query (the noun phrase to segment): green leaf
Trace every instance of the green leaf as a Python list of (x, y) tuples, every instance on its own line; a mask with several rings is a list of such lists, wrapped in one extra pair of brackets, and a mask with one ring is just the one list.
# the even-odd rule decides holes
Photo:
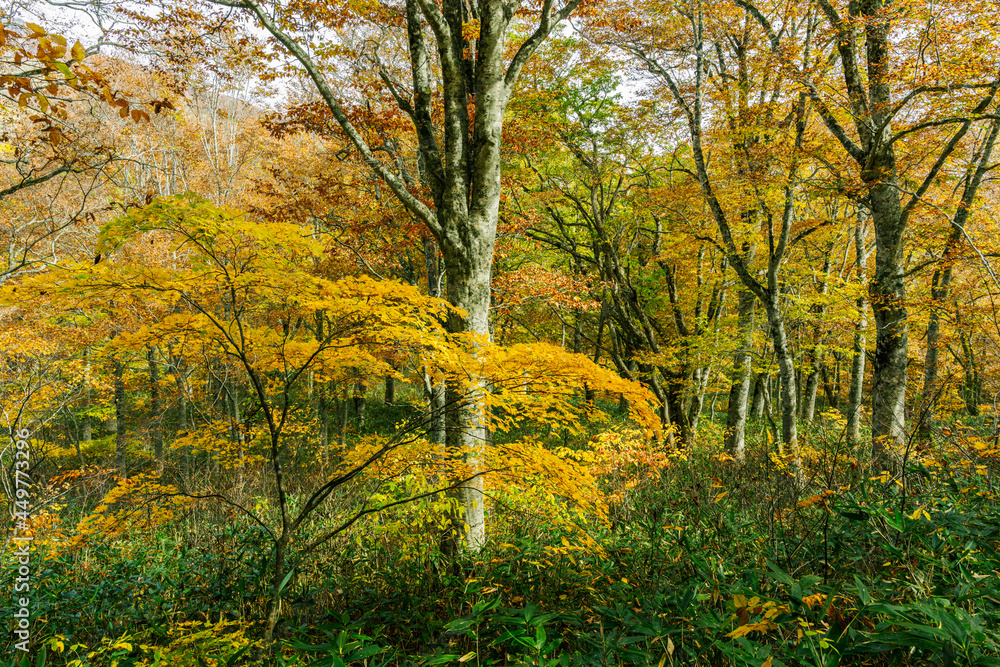
[(787, 574), (773, 563), (767, 560), (766, 565), (772, 572), (772, 577), (776, 580), (790, 586), (794, 584), (794, 580)]
[(863, 605), (867, 606), (871, 604), (871, 597), (868, 588), (863, 584), (859, 578), (855, 575), (854, 577), (855, 583), (859, 598)]
[(52, 65), (62, 73), (68, 79), (72, 79), (76, 78), (75, 76), (66, 64), (60, 61), (53, 61)]

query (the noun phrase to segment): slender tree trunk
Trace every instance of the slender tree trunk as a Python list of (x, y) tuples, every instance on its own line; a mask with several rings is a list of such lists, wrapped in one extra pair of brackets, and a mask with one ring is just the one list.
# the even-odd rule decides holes
[(153, 445), (155, 459), (162, 473), (164, 459), (163, 444), (162, 420), (159, 385), (159, 370), (156, 359), (156, 349), (154, 345), (147, 348), (147, 357), (150, 387), (150, 405), (149, 409), (151, 437)]
[(766, 308), (774, 347), (779, 370), (780, 388), (780, 398), (782, 422), (781, 434), (782, 443), (793, 448), (797, 446), (797, 417), (796, 394), (795, 368), (785, 329), (783, 316), (776, 303), (769, 303)]
[(338, 433), (338, 445), (342, 450), (346, 445), (347, 428), (349, 413), (349, 404), (348, 385), (345, 384), (340, 404), (341, 412)]
[(814, 419), (819, 383), (819, 372), (814, 354), (810, 361), (811, 369), (807, 377), (803, 400), (803, 421), (810, 424)]
[(688, 420), (692, 445), (697, 437), (697, 433), (698, 425), (704, 404), (704, 399), (708, 384), (711, 376), (712, 370), (711, 366), (697, 368), (693, 371), (691, 401), (688, 412)]
[[(90, 408), (92, 404), (91, 373), (91, 356), (89, 348), (85, 348), (84, 353), (85, 364), (84, 371), (84, 408)], [(91, 416), (82, 417), (80, 442), (91, 442), (93, 425)], [(78, 446), (78, 453), (81, 463), (81, 467), (83, 467), (83, 458), (82, 453)]]
[[(863, 294), (858, 297), (856, 304), (858, 315), (854, 333), (850, 385), (847, 410), (847, 440), (856, 446), (860, 443), (860, 422), (866, 359), (867, 300)], [(866, 283), (868, 254), (866, 246), (865, 212), (859, 205), (854, 233), (854, 241), (856, 252), (856, 272), (859, 283)]]
[(762, 372), (757, 374), (753, 384), (753, 392), (750, 413), (755, 420), (763, 419), (765, 402), (769, 400), (767, 392), (767, 378), (766, 373)]
[(821, 380), (822, 380), (824, 392), (829, 407), (835, 409), (839, 409), (840, 395), (839, 372), (840, 362), (838, 358), (837, 365), (837, 376), (835, 385), (831, 377), (827, 363), (821, 363), (819, 367)]
[(974, 417), (979, 416), (981, 411), (979, 406), (982, 401), (982, 388), (983, 384), (977, 359), (975, 349), (967, 332), (961, 329), (960, 334), (960, 341), (965, 359), (964, 368), (963, 396), (968, 414)]
[(733, 358), (732, 383), (729, 395), (729, 403), (724, 441), (725, 451), (742, 463), (745, 458), (745, 434), (752, 373), (751, 358), (751, 339), (755, 298), (751, 291), (743, 289), (738, 294), (738, 333), (740, 347)]
[(395, 377), (391, 375), (387, 375), (385, 378), (384, 405), (395, 405), (395, 394), (396, 386)]
[(358, 382), (355, 386), (354, 400), (356, 419), (357, 417), (357, 427), (359, 432), (364, 430), (366, 418), (366, 402), (367, 386), (362, 382)]
[(117, 357), (113, 357), (113, 379), (115, 403), (115, 433), (116, 455), (116, 466), (120, 472), (120, 477), (127, 478), (126, 459), (127, 455), (126, 430), (124, 414), (125, 408), (125, 393), (123, 375), (123, 366)]
[(328, 383), (322, 381), (317, 388), (317, 414), (320, 428), (319, 439), (319, 447), (325, 463), (330, 464), (332, 460), (330, 429), (330, 411), (329, 390)]
[(286, 553), (289, 539), (284, 532), (275, 542), (275, 555), (273, 575), (271, 579), (271, 593), (268, 605), (267, 620), (265, 635), (265, 644), (270, 644), (273, 638), (274, 632), (281, 615), (281, 586), (287, 573), (286, 569)]

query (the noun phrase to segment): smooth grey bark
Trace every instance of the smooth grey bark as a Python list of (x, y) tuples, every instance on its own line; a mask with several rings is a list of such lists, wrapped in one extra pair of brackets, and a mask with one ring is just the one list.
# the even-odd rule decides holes
[[(430, 439), (433, 444), (445, 446), (446, 442), (446, 427), (445, 402), (446, 392), (444, 384), (439, 382), (433, 382), (431, 376), (425, 372), (423, 376), (425, 397), (428, 402), (428, 411), (430, 422)], [(424, 244), (425, 267), (427, 279), (427, 288), (429, 296), (439, 297), (441, 293), (440, 269), (438, 264), (438, 251), (436, 243), (430, 237), (425, 237)]]
[[(826, 311), (825, 303), (814, 304), (811, 311), (815, 319), (812, 333), (813, 339), (807, 347), (807, 363), (808, 373), (803, 394), (803, 403), (802, 416), (804, 422), (810, 423), (814, 420), (816, 402), (823, 360), (823, 354), (820, 350), (820, 342), (824, 337), (822, 333), (822, 318)], [(823, 279), (819, 286), (818, 291), (820, 297), (825, 297), (828, 293), (829, 279), (832, 263), (833, 243), (831, 242), (827, 248), (823, 264)]]
[(732, 380), (729, 397), (724, 445), (725, 451), (742, 463), (745, 459), (745, 437), (752, 373), (751, 356), (752, 332), (755, 297), (750, 291), (744, 289), (739, 291), (738, 302), (738, 338), (740, 346), (733, 357)]
[(692, 375), (690, 401), (688, 408), (688, 419), (692, 434), (696, 434), (701, 414), (704, 404), (704, 398), (708, 382), (711, 375), (712, 369), (710, 366), (695, 368)]
[[(861, 408), (863, 400), (863, 388), (866, 360), (866, 336), (868, 304), (863, 292), (856, 300), (858, 317), (854, 330), (849, 396), (848, 396), (846, 433), (848, 441), (856, 447), (860, 442), (860, 434)], [(867, 280), (867, 265), (869, 254), (867, 247), (867, 216), (864, 207), (858, 206), (854, 230), (855, 264), (856, 274), (859, 284), (865, 284)]]
[(794, 447), (797, 442), (797, 399), (794, 361), (785, 328), (783, 314), (777, 303), (769, 303), (765, 306), (779, 373), (780, 387), (781, 422), (781, 443)]
[(808, 362), (810, 369), (806, 379), (805, 386), (803, 391), (802, 418), (805, 423), (810, 423), (814, 420), (819, 384), (819, 372), (816, 359), (813, 356)]
[(962, 195), (951, 221), (951, 227), (941, 259), (941, 265), (934, 270), (931, 283), (931, 305), (926, 334), (925, 368), (918, 431), (923, 439), (929, 438), (935, 408), (940, 392), (938, 385), (940, 342), (940, 315), (951, 298), (950, 291), (954, 261), (964, 241), (966, 224), (983, 178), (990, 168), (990, 161), (1000, 128), (1000, 120), (994, 120), (979, 150), (978, 160), (965, 174)]

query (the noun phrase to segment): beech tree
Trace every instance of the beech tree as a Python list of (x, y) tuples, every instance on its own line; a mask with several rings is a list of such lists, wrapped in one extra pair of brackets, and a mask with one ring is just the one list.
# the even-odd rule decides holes
[[(359, 30), (374, 35), (370, 58), (384, 88), (409, 119), (417, 139), (416, 153), (394, 161), (379, 159), (378, 149), (393, 156), (393, 149), (372, 143), (379, 139), (351, 118), (350, 94), (318, 56), (333, 46), (329, 33), (313, 43), (302, 28), (331, 30), (343, 26), (353, 10), (335, 4), (287, 5), (249, 0), (211, 0), (215, 4), (238, 9), (267, 32), (303, 69), (340, 128), (363, 159), (414, 217), (431, 231), (442, 253), (447, 277), (447, 299), (458, 308), (449, 318), (449, 330), (487, 336), (491, 272), (501, 188), (501, 136), (504, 113), (525, 63), (558, 24), (574, 10), (581, 0), (569, 0), (558, 7), (553, 0), (545, 0), (538, 11), (526, 11), (518, 0), (481, 0), (477, 2), (414, 0), (374, 7), (371, 15), (350, 16), (362, 24)], [(446, 435), (452, 454), (474, 462), (485, 439), (482, 410), (474, 405), (450, 413)], [(465, 541), (470, 550), (478, 550), (485, 538), (482, 488), (477, 481), (460, 487)], [(388, 41), (403, 32), (410, 68), (405, 83), (387, 60)], [(529, 22), (535, 22), (519, 45), (511, 41)]]
[[(602, 30), (602, 37), (627, 51), (660, 82), (664, 98), (676, 107), (686, 127), (691, 153), (690, 173), (699, 185), (720, 237), (716, 242), (748, 293), (740, 299), (741, 349), (734, 359), (730, 400), (732, 436), (727, 443), (734, 456), (742, 456), (745, 404), (749, 386), (748, 366), (745, 353), (749, 319), (752, 315), (750, 293), (759, 300), (765, 310), (779, 371), (781, 390), (781, 441), (795, 452), (798, 437), (796, 373), (783, 310), (781, 270), (790, 246), (810, 233), (810, 228), (793, 233), (809, 108), (804, 95), (787, 95), (782, 72), (765, 60), (754, 65), (750, 57), (761, 52), (748, 25), (730, 30), (729, 15), (713, 15), (698, 1), (689, 9), (675, 14), (653, 10), (649, 17), (624, 17), (613, 30)], [(706, 104), (713, 94), (719, 99), (736, 174), (732, 178), (709, 163), (704, 144), (708, 133)], [(814, 20), (809, 14), (795, 18), (796, 38), (803, 38), (795, 57), (805, 70), (813, 64)], [(766, 246), (766, 256), (754, 262), (761, 246)], [(782, 105), (789, 108), (784, 121), (779, 120)], [(763, 159), (763, 150), (770, 151), (771, 161)], [(751, 100), (751, 92), (759, 95), (759, 101)]]
[[(789, 29), (781, 10), (743, 0), (733, 0), (753, 17), (765, 34), (775, 55), (783, 62), (814, 106), (823, 124), (849, 158), (839, 166), (843, 179), (857, 180), (864, 205), (871, 213), (876, 245), (874, 270), (869, 281), (869, 296), (876, 327), (872, 397), (872, 453), (881, 460), (895, 459), (906, 446), (906, 397), (908, 354), (908, 313), (905, 281), (906, 231), (929, 189), (973, 125), (991, 117), (988, 111), (1000, 87), (1000, 63), (984, 54), (979, 18), (963, 4), (946, 2), (933, 4), (879, 0), (843, 2), (816, 0), (836, 50), (837, 69), (791, 69), (780, 35)], [(900, 169), (899, 149), (915, 142), (933, 146), (926, 160), (907, 160)], [(946, 60), (921, 57), (930, 44), (936, 54), (949, 49), (955, 57)]]

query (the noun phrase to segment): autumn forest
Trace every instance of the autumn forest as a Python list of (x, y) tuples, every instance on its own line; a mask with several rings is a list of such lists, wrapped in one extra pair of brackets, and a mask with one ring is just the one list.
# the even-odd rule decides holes
[(0, 665), (94, 667), (539, 665), (672, 666), (1000, 666), (1000, 4), (937, 0), (5, 0), (0, 6), (0, 471), (4, 492)]

